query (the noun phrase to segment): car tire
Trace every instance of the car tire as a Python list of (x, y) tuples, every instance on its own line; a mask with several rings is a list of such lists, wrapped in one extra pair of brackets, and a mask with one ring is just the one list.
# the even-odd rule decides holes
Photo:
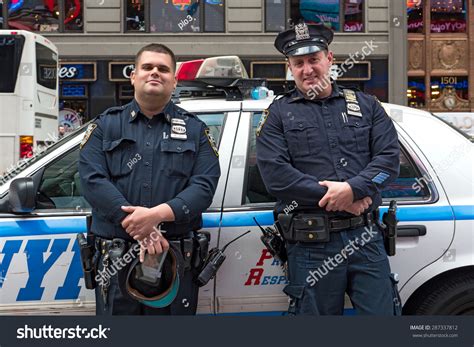
[(440, 278), (434, 282), (429, 284), (408, 301), (403, 310), (403, 314), (410, 315), (474, 315), (474, 273), (462, 272), (450, 277)]

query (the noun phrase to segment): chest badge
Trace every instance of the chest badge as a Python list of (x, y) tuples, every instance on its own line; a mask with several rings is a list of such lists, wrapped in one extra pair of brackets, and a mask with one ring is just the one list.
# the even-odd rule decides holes
[(186, 128), (185, 126), (181, 125), (172, 125), (171, 130), (170, 138), (175, 139), (185, 140), (187, 139)]
[(349, 115), (357, 117), (362, 118), (362, 113), (359, 111), (361, 111), (360, 106), (357, 99), (356, 94), (353, 90), (348, 89), (344, 89), (343, 91), (346, 103), (347, 113)]

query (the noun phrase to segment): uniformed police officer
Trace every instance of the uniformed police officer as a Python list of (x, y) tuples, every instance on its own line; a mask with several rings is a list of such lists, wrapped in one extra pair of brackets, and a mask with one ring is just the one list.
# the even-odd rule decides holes
[[(148, 315), (195, 314), (198, 300), (198, 287), (193, 283), (194, 269), (187, 262), (177, 297), (170, 306), (160, 309), (144, 306), (121, 292), (116, 273), (117, 264), (125, 264), (125, 260), (114, 259), (116, 267), (111, 271), (106, 271), (115, 256), (124, 254), (124, 249), (129, 249), (135, 241), (142, 241), (140, 255), (143, 261), (144, 253), (159, 254), (170, 247), (168, 242), (179, 242), (185, 259), (192, 259), (192, 233), (202, 227), (202, 212), (208, 208), (212, 201), (220, 174), (217, 149), (206, 125), (195, 116), (176, 106), (170, 99), (177, 84), (175, 76), (176, 60), (172, 51), (162, 44), (151, 44), (142, 48), (136, 55), (135, 68), (131, 75), (131, 83), (135, 89), (133, 101), (124, 106), (110, 108), (100, 115), (89, 127), (81, 144), (79, 171), (84, 196), (93, 208), (91, 230), (96, 236), (96, 244), (101, 254), (98, 269), (103, 273), (111, 275), (96, 288), (96, 314), (141, 314)], [(167, 234), (161, 234), (157, 228), (158, 224)]]
[[(278, 198), (275, 213), (282, 213), (286, 206), (298, 204), (298, 209), (286, 236), (288, 257), (289, 284), (283, 290), (291, 297), (289, 312), (294, 314), (339, 315), (343, 313), (345, 291), (349, 296), (358, 314), (398, 315), (400, 307), (395, 279), (391, 274), (381, 232), (373, 223), (374, 212), (381, 203), (381, 190), (399, 175), (399, 148), (397, 134), (393, 124), (376, 98), (359, 91), (341, 88), (329, 77), (334, 54), (327, 49), (333, 38), (333, 32), (324, 26), (300, 23), (293, 29), (280, 33), (276, 38), (275, 47), (288, 58), (288, 66), (294, 77), (296, 88), (276, 99), (264, 113), (257, 131), (257, 163), (268, 192)], [(315, 227), (319, 223), (325, 227), (323, 233)], [(320, 236), (324, 242), (317, 242), (316, 237)]]

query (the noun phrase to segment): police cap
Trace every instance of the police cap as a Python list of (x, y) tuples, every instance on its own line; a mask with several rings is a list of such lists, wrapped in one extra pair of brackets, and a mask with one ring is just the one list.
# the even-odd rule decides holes
[(275, 48), (286, 56), (299, 56), (313, 53), (328, 49), (328, 45), (332, 42), (334, 34), (332, 30), (323, 25), (308, 25), (303, 22), (298, 24), (292, 29), (279, 33), (275, 41)]

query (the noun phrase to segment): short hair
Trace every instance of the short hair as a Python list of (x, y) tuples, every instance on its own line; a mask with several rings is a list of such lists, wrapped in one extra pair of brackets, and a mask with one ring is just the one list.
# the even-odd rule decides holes
[(143, 52), (147, 51), (166, 54), (170, 56), (172, 61), (173, 72), (174, 71), (176, 71), (176, 59), (175, 55), (171, 49), (166, 46), (162, 44), (155, 43), (151, 43), (141, 48), (137, 53), (135, 59), (135, 67), (137, 67), (138, 62)]

